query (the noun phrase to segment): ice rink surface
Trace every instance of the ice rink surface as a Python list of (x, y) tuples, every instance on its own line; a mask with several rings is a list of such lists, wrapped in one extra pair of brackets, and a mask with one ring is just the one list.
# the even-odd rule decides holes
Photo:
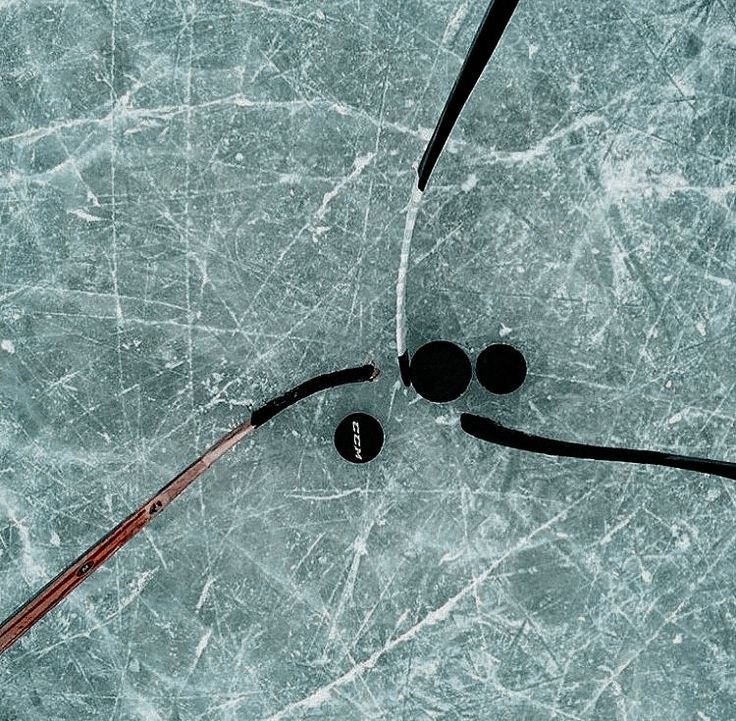
[[(434, 339), (454, 340), (474, 358), (489, 342), (509, 342), (524, 351), (530, 369), (525, 385), (513, 395), (493, 397), (476, 382), (458, 402), (436, 406), (399, 386), (395, 355), (395, 295), (402, 237), (417, 164), (486, 6), (470, 0), (179, 0), (0, 0), (0, 616), (4, 617), (258, 405), (313, 375), (374, 360), (383, 372), (374, 384), (332, 390), (290, 409), (242, 443), (0, 659), (0, 721), (454, 721), (728, 721), (736, 709), (736, 490), (733, 481), (673, 470), (534, 456), (481, 443), (461, 432), (458, 416), (468, 410), (530, 432), (585, 443), (627, 446), (736, 460), (736, 345), (736, 9), (731, 0), (523, 0), (436, 168), (417, 217), (407, 281), (408, 350)], [(331, 439), (338, 422), (351, 411), (367, 411), (382, 422), (387, 442), (375, 462), (354, 467), (337, 455)]]

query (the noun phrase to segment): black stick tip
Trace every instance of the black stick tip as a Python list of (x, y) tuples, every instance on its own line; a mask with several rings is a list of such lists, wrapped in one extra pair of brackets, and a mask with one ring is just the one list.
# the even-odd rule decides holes
[(406, 387), (410, 387), (411, 383), (410, 374), (410, 364), (408, 351), (406, 351), (398, 358), (398, 362), (401, 380)]
[(418, 169), (418, 173), (417, 186), (420, 192), (424, 192), (429, 178), (429, 173), (426, 172), (426, 168), (424, 166), (424, 162), (421, 163)]

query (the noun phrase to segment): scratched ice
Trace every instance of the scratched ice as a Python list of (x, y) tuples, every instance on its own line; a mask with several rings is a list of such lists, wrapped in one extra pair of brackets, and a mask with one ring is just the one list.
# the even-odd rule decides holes
[[(394, 316), (397, 270), (414, 170), (487, 3), (467, 0), (340, 2), (334, 0), (0, 1), (0, 616), (4, 616), (258, 404), (312, 375), (374, 359), (384, 372), (376, 384), (337, 390), (297, 405), (225, 458), (140, 535), (0, 659), (0, 720), (219, 721), (253, 719), (521, 719), (723, 721), (736, 708), (735, 489), (731, 481), (670, 470), (528, 456), (477, 442), (456, 426), (467, 409), (517, 428), (581, 442), (651, 448), (736, 460), (736, 374), (733, 369), (736, 290), (736, 12), (731, 0), (523, 0), (433, 175), (418, 214), (407, 281), (408, 348), (442, 337), (462, 344), (474, 355), (500, 337), (524, 350), (531, 374), (514, 396), (492, 398), (476, 384), (460, 402), (436, 407), (397, 387)], [(353, 409), (379, 416), (387, 433), (384, 452), (368, 466), (348, 466), (331, 446), (335, 424)]]

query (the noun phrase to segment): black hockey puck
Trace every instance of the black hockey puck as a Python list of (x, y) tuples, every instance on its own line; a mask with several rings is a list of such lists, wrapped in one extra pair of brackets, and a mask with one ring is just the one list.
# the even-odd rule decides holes
[(456, 400), (461, 397), (468, 387), (472, 378), (472, 364), (465, 351), (455, 344), (447, 341), (432, 341), (419, 348), (411, 358), (410, 375), (412, 384), (419, 395), (428, 400), (437, 403), (443, 403)]
[(359, 464), (370, 462), (378, 456), (383, 446), (384, 440), (384, 432), (379, 421), (366, 413), (356, 412), (347, 416), (339, 423), (335, 432), (334, 441), (338, 453), (346, 460), (352, 463)]
[(527, 365), (523, 354), (517, 349), (507, 344), (492, 344), (480, 353), (476, 365), (476, 375), (481, 385), (493, 394), (509, 394), (520, 388), (524, 382), (527, 374)]

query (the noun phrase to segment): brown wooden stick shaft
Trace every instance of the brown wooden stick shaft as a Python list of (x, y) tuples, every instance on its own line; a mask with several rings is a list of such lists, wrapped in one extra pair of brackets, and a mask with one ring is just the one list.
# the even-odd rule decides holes
[(66, 597), (98, 568), (144, 528), (147, 524), (226, 452), (255, 429), (249, 420), (240, 425), (218, 441), (200, 457), (150, 498), (116, 527), (99, 540), (0, 625), (0, 654), (10, 647), (27, 631)]

